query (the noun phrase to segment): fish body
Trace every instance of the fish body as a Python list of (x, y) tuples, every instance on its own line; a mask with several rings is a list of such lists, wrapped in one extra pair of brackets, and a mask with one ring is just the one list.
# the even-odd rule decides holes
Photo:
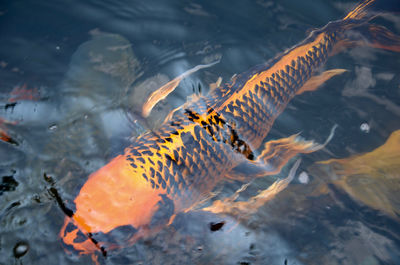
[(117, 244), (109, 243), (106, 235), (112, 234), (114, 230), (129, 227), (132, 233), (127, 242), (133, 243), (149, 231), (155, 231), (171, 223), (177, 213), (188, 211), (205, 200), (218, 184), (228, 179), (251, 180), (252, 176), (238, 172), (238, 167), (244, 164), (264, 170), (265, 176), (277, 173), (287, 160), (300, 152), (311, 152), (310, 145), (297, 150), (293, 147), (298, 143), (294, 140), (285, 146), (280, 142), (272, 143), (264, 149), (258, 157), (256, 152), (261, 146), (275, 120), (294, 96), (303, 92), (316, 89), (321, 83), (337, 73), (316, 75), (327, 59), (343, 47), (359, 40), (348, 40), (347, 31), (366, 25), (366, 9), (375, 2), (368, 0), (359, 5), (343, 19), (330, 23), (321, 29), (315, 30), (302, 42), (266, 63), (254, 67), (204, 95), (196, 97), (171, 114), (160, 127), (137, 138), (124, 151), (99, 170), (91, 174), (74, 201), (76, 206), (75, 212), (66, 218), (60, 234), (65, 244), (71, 246), (82, 254), (88, 254), (98, 250), (104, 251), (109, 249), (118, 248)]

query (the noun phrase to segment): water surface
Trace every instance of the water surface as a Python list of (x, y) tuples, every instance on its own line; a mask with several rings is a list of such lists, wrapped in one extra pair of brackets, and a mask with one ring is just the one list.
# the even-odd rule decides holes
[[(89, 264), (91, 257), (78, 257), (65, 253), (58, 235), (65, 216), (50, 189), (55, 188), (69, 207), (89, 174), (121, 152), (131, 138), (159, 125), (169, 111), (185, 102), (187, 97), (196, 92), (206, 93), (209, 85), (221, 77), (226, 81), (233, 75), (265, 61), (302, 40), (310, 29), (321, 27), (330, 21), (343, 17), (356, 3), (352, 1), (217, 1), (67, 1), (63, 0), (45, 1), (21, 0), (0, 3), (0, 117), (10, 122), (3, 124), (16, 143), (0, 142), (0, 264)], [(334, 167), (315, 165), (317, 161), (346, 158), (372, 151), (385, 143), (391, 133), (400, 129), (400, 54), (358, 46), (331, 58), (325, 68), (346, 68), (348, 72), (329, 81), (317, 91), (297, 96), (277, 120), (267, 139), (281, 138), (300, 132), (303, 137), (323, 142), (334, 124), (338, 125), (335, 137), (324, 150), (304, 156), (299, 171), (309, 180), (297, 179), (275, 199), (260, 209), (248, 222), (237, 225), (231, 217), (193, 212), (177, 218), (174, 223), (156, 236), (110, 255), (103, 262), (109, 264), (400, 264), (399, 194), (388, 194), (398, 188), (399, 173), (381, 165), (374, 165), (385, 181), (377, 179), (376, 174), (364, 173), (361, 184), (353, 177), (344, 184), (339, 180), (347, 176), (338, 174)], [(191, 75), (166, 100), (156, 107), (147, 121), (137, 114), (145, 98), (153, 90), (196, 65), (219, 60), (219, 64)], [(257, 179), (239, 198), (245, 200), (270, 184), (271, 180)], [(375, 21), (400, 34), (400, 17), (388, 15)], [(226, 197), (240, 187), (240, 183), (227, 183), (218, 198)], [(368, 203), (360, 186), (378, 194)], [(210, 224), (225, 221), (226, 225), (218, 231), (211, 231)], [(395, 166), (399, 154), (394, 153), (390, 160)]]

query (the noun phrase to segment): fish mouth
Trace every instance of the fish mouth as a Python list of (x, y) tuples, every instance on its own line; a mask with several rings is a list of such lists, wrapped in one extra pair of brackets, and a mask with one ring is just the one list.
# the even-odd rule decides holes
[(137, 229), (130, 225), (122, 226), (118, 227), (107, 233), (99, 232), (93, 233), (85, 232), (76, 222), (73, 218), (66, 217), (62, 228), (60, 231), (59, 235), (62, 240), (62, 245), (67, 252), (71, 254), (84, 255), (94, 254), (99, 251), (105, 258), (107, 256), (107, 252), (112, 250), (119, 249), (127, 245), (131, 245), (133, 243), (132, 239), (136, 238), (139, 234)]
[(98, 251), (102, 252), (103, 256), (106, 256), (107, 253), (103, 247), (100, 247), (98, 241), (94, 239), (91, 233), (87, 233), (83, 231), (76, 225), (74, 220), (70, 217), (66, 217), (62, 228), (60, 231), (59, 235), (62, 240), (62, 243), (65, 250), (70, 253), (79, 255), (92, 254)]

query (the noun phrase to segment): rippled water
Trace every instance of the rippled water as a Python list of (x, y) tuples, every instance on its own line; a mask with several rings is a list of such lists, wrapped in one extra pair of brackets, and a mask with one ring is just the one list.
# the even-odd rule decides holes
[[(268, 59), (302, 40), (308, 31), (344, 16), (356, 2), (346, 1), (205, 1), (44, 1), (6, 1), (0, 4), (0, 117), (7, 121), (1, 123), (16, 143), (0, 142), (0, 264), (89, 264), (91, 257), (76, 257), (65, 252), (58, 236), (64, 217), (50, 189), (56, 188), (60, 196), (69, 206), (90, 173), (97, 169), (123, 150), (130, 138), (159, 125), (169, 111), (185, 102), (187, 97), (196, 92), (206, 93), (208, 85), (220, 77), (224, 80)], [(334, 123), (339, 125), (334, 138), (324, 150), (304, 156), (298, 173), (304, 173), (272, 201), (263, 207), (246, 223), (237, 224), (233, 218), (195, 212), (177, 217), (173, 224), (154, 237), (112, 254), (101, 262), (107, 264), (400, 264), (399, 179), (399, 153), (390, 149), (371, 159), (360, 159), (363, 166), (368, 165), (371, 169), (346, 171), (336, 163), (315, 164), (316, 161), (347, 158), (372, 151), (385, 143), (391, 133), (400, 129), (400, 54), (360, 47), (339, 54), (328, 61), (325, 69), (346, 68), (348, 72), (329, 81), (317, 91), (296, 97), (275, 123), (268, 139), (280, 138), (300, 132), (303, 137), (323, 142)], [(190, 76), (145, 120), (137, 114), (148, 93), (195, 65), (213, 62), (220, 59), (220, 63)], [(400, 16), (387, 15), (376, 22), (400, 34)], [(244, 201), (271, 183), (259, 178), (239, 197)], [(240, 187), (240, 183), (227, 183), (219, 197), (225, 197)], [(210, 223), (226, 222), (220, 231), (212, 231)], [(398, 146), (399, 142), (393, 141), (390, 146)]]

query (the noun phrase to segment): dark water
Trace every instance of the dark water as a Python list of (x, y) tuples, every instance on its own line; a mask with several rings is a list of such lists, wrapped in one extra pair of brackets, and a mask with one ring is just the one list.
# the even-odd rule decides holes
[[(70, 204), (89, 175), (123, 150), (131, 137), (157, 126), (169, 110), (182, 104), (195, 91), (207, 92), (207, 86), (221, 76), (224, 80), (268, 59), (302, 40), (308, 31), (344, 16), (356, 2), (344, 1), (196, 1), (61, 1), (3, 1), (0, 5), (0, 116), (8, 122), (3, 125), (17, 144), (0, 142), (0, 264), (90, 264), (91, 258), (68, 255), (62, 247), (58, 234), (65, 216), (50, 189), (55, 188), (63, 200)], [(326, 69), (345, 68), (348, 72), (329, 81), (317, 91), (296, 97), (276, 122), (267, 139), (279, 138), (301, 132), (303, 137), (323, 142), (334, 124), (339, 124), (335, 136), (325, 150), (304, 156), (299, 172), (306, 172), (310, 179), (306, 185), (297, 179), (275, 199), (263, 207), (246, 223), (236, 224), (233, 218), (195, 212), (177, 218), (174, 223), (156, 236), (110, 255), (100, 262), (108, 264), (400, 264), (399, 173), (377, 165), (385, 180), (379, 182), (374, 175), (362, 175), (368, 191), (378, 195), (370, 201), (363, 199), (359, 184), (352, 182), (340, 186), (334, 183), (341, 177), (328, 168), (313, 167), (314, 162), (334, 158), (345, 158), (371, 151), (382, 145), (393, 131), (400, 129), (400, 54), (361, 47), (338, 54), (327, 62)], [(191, 75), (154, 112), (147, 122), (137, 116), (146, 95), (172, 78), (199, 64), (212, 62), (219, 59), (219, 64)], [(388, 15), (375, 21), (400, 34), (400, 16)], [(271, 183), (259, 178), (240, 196), (244, 201)], [(240, 187), (240, 183), (228, 183), (219, 197), (226, 196)], [(221, 230), (211, 231), (209, 223), (227, 222)], [(15, 95), (17, 88), (29, 89), (24, 99)], [(351, 194), (348, 187), (359, 191), (359, 195)], [(397, 154), (393, 154), (395, 167)]]

